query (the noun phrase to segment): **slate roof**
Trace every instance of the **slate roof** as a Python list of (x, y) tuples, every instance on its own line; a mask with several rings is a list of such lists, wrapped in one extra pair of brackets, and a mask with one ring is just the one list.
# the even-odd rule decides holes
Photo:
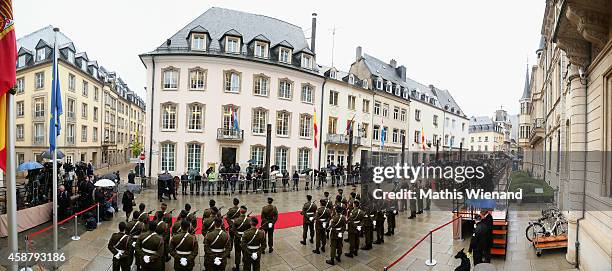
[(491, 125), (493, 124), (493, 120), (490, 117), (486, 116), (476, 116), (478, 117), (474, 117), (470, 118), (469, 123), (470, 126), (479, 125)]
[[(436, 97), (437, 99), (436, 107), (441, 108), (443, 111), (446, 105), (449, 112), (451, 108), (455, 108), (455, 112), (459, 111), (461, 116), (465, 116), (465, 115), (448, 90), (439, 89), (434, 87), (433, 90), (431, 88), (412, 79), (407, 77), (404, 81), (396, 68), (385, 62), (377, 58), (367, 54), (363, 54), (363, 59), (366, 66), (370, 72), (372, 74), (383, 79), (407, 88), (409, 92), (416, 90), (421, 93), (425, 94), (429, 97)], [(413, 98), (410, 100), (430, 104), (428, 101), (423, 101), (418, 98)]]
[(525, 78), (523, 95), (522, 95), (521, 99), (529, 99), (531, 98), (530, 87), (529, 67), (527, 67)]
[[(292, 45), (294, 49), (299, 50), (309, 47), (302, 29), (303, 28), (278, 19), (265, 16), (217, 7), (214, 7), (209, 9), (176, 33), (170, 38), (171, 42), (170, 47), (165, 42), (157, 48), (159, 49), (170, 48), (186, 48), (189, 46), (188, 41), (188, 32), (198, 26), (207, 29), (212, 41), (210, 45), (211, 50), (219, 49), (219, 41), (224, 34), (232, 29), (242, 35), (244, 41), (251, 41), (255, 36), (263, 35), (270, 40), (271, 47), (285, 40)], [(243, 45), (243, 52), (247, 49)]]

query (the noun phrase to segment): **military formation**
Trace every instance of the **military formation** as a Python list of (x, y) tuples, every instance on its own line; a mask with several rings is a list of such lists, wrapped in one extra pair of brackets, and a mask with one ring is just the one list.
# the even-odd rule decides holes
[[(395, 225), (395, 218), (397, 214), (396, 205), (389, 202), (376, 202), (365, 208), (361, 206), (361, 195), (355, 192), (351, 192), (348, 198), (344, 195), (343, 189), (338, 189), (338, 193), (333, 200), (327, 191), (317, 205), (313, 200), (311, 195), (307, 195), (306, 200), (301, 212), (303, 216), (303, 232), (301, 244), (307, 245), (308, 236), (310, 236), (309, 242), (314, 245), (313, 253), (317, 254), (326, 253), (326, 248), (329, 243), (329, 259), (325, 262), (330, 265), (334, 265), (340, 261), (345, 247), (344, 256), (351, 258), (358, 256), (360, 250), (369, 250), (373, 248), (373, 244), (384, 244), (384, 236), (394, 235)], [(387, 221), (387, 231), (385, 234), (385, 221)], [(362, 236), (364, 239), (364, 244), (360, 246)], [(373, 240), (376, 233), (376, 241)], [(347, 247), (343, 246), (346, 241)]]

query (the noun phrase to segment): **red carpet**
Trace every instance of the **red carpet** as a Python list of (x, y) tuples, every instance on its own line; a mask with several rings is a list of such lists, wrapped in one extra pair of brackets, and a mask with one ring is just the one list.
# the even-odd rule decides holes
[[(275, 225), (275, 229), (282, 229), (300, 226), (303, 224), (303, 218), (299, 211), (295, 211), (293, 212), (279, 213), (279, 218)], [(197, 218), (196, 234), (201, 234), (202, 225), (202, 221), (201, 216)], [(260, 215), (254, 216), (260, 221), (259, 227), (261, 223)], [(176, 220), (176, 217), (173, 217), (173, 224)], [(154, 216), (150, 216), (150, 219), (153, 220)], [(227, 225), (224, 219), (225, 227)]]

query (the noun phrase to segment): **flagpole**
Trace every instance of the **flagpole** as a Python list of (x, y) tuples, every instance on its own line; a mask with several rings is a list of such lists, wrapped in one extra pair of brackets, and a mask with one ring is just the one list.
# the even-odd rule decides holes
[[(7, 152), (6, 168), (7, 184), (7, 212), (8, 230), (7, 234), (9, 251), (9, 255), (16, 256), (18, 252), (17, 211), (17, 202), (16, 183), (15, 138), (15, 111), (13, 110), (15, 107), (15, 100), (13, 94), (10, 92), (6, 94), (8, 112), (7, 115), (7, 129), (8, 131), (6, 144)], [(18, 261), (10, 261), (9, 271), (18, 271)]]
[[(53, 197), (53, 250), (55, 256), (58, 252), (58, 202), (57, 193), (58, 189), (57, 181), (58, 183), (57, 176), (57, 122), (55, 122), (52, 135), (56, 146), (53, 149), (53, 191), (52, 189)], [(57, 66), (53, 68), (56, 74), (58, 71), (59, 66), (57, 63), (57, 33), (59, 32), (59, 28), (54, 28), (54, 40), (55, 38), (54, 47), (54, 55), (53, 63)], [(54, 270), (57, 269), (57, 261), (54, 261), (53, 264)], [(52, 112), (54, 118), (57, 118), (57, 112)], [(54, 76), (53, 81), (55, 81), (57, 77), (55, 73)], [(50, 110), (56, 110), (54, 107)], [(56, 82), (53, 82), (55, 86)]]

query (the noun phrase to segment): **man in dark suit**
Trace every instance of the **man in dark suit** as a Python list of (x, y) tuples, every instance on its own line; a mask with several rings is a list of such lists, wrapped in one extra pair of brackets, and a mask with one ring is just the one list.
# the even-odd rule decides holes
[(486, 222), (480, 217), (480, 216), (476, 218), (476, 228), (474, 229), (474, 233), (471, 239), (469, 248), (468, 252), (473, 253), (474, 265), (476, 265), (483, 262), (485, 250), (489, 249), (490, 250), (489, 246), (488, 241), (490, 237), (490, 231)]
[(488, 238), (486, 241), (487, 247), (483, 252), (483, 262), (488, 263), (490, 263), (491, 256), (490, 254), (493, 243), (492, 233), (493, 229), (493, 218), (490, 210), (481, 210), (480, 213), (481, 217), (483, 217), (482, 220), (487, 226), (488, 230)]

